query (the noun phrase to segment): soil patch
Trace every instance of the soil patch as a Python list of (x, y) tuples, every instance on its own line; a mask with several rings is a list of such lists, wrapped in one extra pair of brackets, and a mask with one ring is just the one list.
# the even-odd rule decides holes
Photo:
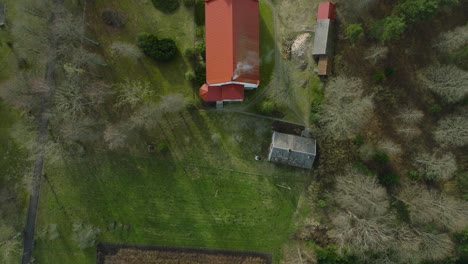
[(268, 253), (237, 251), (233, 251), (214, 249), (180, 248), (165, 247), (159, 246), (136, 245), (132, 245), (105, 243), (99, 243), (97, 247), (97, 264), (170, 264), (174, 263), (181, 264), (197, 263), (210, 264), (230, 264), (234, 263), (251, 264), (272, 264), (272, 256)]

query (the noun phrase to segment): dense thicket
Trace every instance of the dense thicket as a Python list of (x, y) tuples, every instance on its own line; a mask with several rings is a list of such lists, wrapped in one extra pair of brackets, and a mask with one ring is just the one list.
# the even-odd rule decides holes
[(175, 43), (172, 39), (166, 38), (160, 39), (154, 35), (150, 34), (143, 34), (138, 37), (138, 45), (146, 55), (153, 59), (160, 61), (168, 61), (172, 59), (176, 56), (177, 52), (177, 48)]

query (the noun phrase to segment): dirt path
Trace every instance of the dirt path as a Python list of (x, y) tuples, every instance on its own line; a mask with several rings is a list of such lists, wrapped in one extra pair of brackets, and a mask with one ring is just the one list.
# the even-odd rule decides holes
[[(41, 98), (41, 106), (36, 143), (36, 156), (33, 168), (32, 190), (30, 196), (26, 222), (24, 230), (22, 264), (27, 264), (31, 263), (32, 255), (34, 247), (34, 236), (37, 212), (40, 190), (40, 186), (43, 170), (45, 147), (48, 135), (48, 126), (49, 122), (48, 115), (48, 111), (50, 107), (51, 99), (55, 86), (55, 62), (54, 48), (51, 46), (48, 56), (45, 77), (46, 83), (49, 89), (48, 93)], [(63, 5), (63, 0), (55, 0), (55, 5)], [(56, 17), (53, 15), (50, 22), (52, 24)]]

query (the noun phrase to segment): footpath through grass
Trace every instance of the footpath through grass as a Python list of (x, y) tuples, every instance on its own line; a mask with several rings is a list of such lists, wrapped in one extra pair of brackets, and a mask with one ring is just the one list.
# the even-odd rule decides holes
[[(152, 135), (160, 150), (149, 154), (143, 142), (130, 152), (112, 153), (99, 151), (80, 159), (69, 159), (61, 165), (49, 166), (46, 173), (51, 184), (43, 183), (37, 229), (39, 233), (35, 254), (38, 263), (93, 263), (95, 258), (95, 246), (82, 251), (74, 239), (73, 225), (78, 223), (100, 229), (99, 241), (177, 246), (215, 248), (273, 252), (275, 263), (279, 262), (282, 244), (287, 240), (291, 229), (292, 216), (308, 172), (275, 165), (264, 160), (255, 162), (254, 154), (266, 156), (270, 138), (271, 123), (261, 120), (232, 113), (202, 112), (186, 113), (169, 117)], [(58, 235), (50, 236), (51, 225), (56, 227)]]

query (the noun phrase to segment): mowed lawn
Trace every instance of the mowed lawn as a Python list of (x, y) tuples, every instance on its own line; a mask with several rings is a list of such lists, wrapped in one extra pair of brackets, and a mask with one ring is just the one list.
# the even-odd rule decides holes
[[(37, 224), (37, 236), (34, 257), (38, 263), (95, 263), (95, 247), (79, 248), (73, 228), (76, 224), (100, 230), (97, 241), (192, 247), (215, 248), (272, 252), (276, 263), (280, 261), (281, 247), (292, 231), (292, 216), (308, 175), (306, 171), (275, 165), (266, 161), (271, 135), (271, 122), (234, 113), (188, 110), (180, 114), (168, 116), (161, 122), (159, 127), (128, 149), (112, 152), (96, 147), (80, 157), (65, 158), (63, 163), (46, 163), (42, 185)], [(151, 5), (151, 1), (136, 1), (116, 0), (112, 1), (96, 1), (96, 9), (87, 15), (92, 25), (87, 29), (101, 44), (97, 51), (105, 57), (114, 82), (127, 79), (148, 80), (160, 95), (177, 92), (198, 99), (191, 86), (184, 78), (184, 73), (191, 67), (182, 54), (188, 48), (194, 48), (195, 30), (193, 11), (182, 6), (173, 14), (165, 14), (158, 11)], [(158, 63), (145, 58), (137, 62), (112, 55), (109, 48), (115, 40), (136, 44), (136, 38), (142, 32), (153, 33), (161, 37), (174, 38), (180, 52), (176, 59), (168, 63)], [(270, 79), (274, 63), (274, 47), (271, 12), (265, 4), (261, 1), (261, 38), (267, 40), (268, 45), (261, 44), (262, 70), (262, 82)], [(121, 10), (129, 19), (124, 30), (115, 30), (104, 25), (98, 15), (107, 8)], [(154, 143), (157, 151), (148, 153), (146, 143)], [(260, 155), (265, 159), (255, 162), (254, 155)]]
[(169, 149), (148, 153), (144, 144), (134, 146), (133, 150), (111, 153), (104, 150), (91, 154), (81, 159), (68, 159), (63, 165), (47, 167), (46, 172), (50, 184), (43, 181), (37, 226), (38, 233), (45, 231), (49, 225), (57, 225), (58, 237), (51, 240), (46, 234), (37, 239), (35, 257), (38, 263), (93, 263), (95, 259), (95, 246), (82, 251), (73, 239), (73, 224), (80, 223), (100, 229), (99, 241), (193, 247), (214, 248), (273, 252), (275, 262), (279, 263), (281, 247), (292, 231), (292, 216), (308, 175), (307, 171), (275, 165), (265, 160), (255, 161), (256, 154), (266, 158), (271, 134), (271, 123), (263, 120), (227, 112), (187, 112), (168, 117), (150, 136), (159, 144), (166, 144)]

